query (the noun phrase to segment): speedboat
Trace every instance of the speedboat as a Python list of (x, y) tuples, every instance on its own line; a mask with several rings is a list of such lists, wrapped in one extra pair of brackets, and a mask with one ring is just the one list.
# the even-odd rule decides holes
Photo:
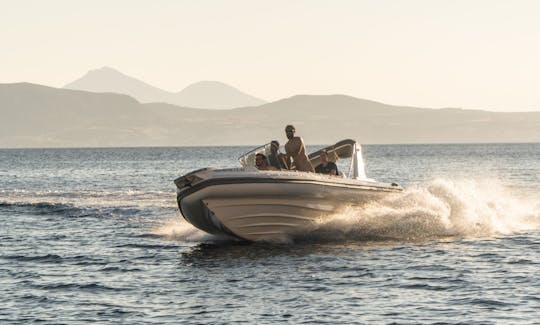
[[(290, 170), (279, 164), (278, 153), (272, 143), (254, 149), (239, 158), (240, 167), (224, 169), (205, 168), (193, 171), (176, 179), (178, 206), (183, 217), (194, 226), (208, 233), (215, 234), (223, 234), (247, 241), (284, 241), (313, 230), (316, 223), (337, 213), (344, 207), (359, 207), (403, 191), (402, 187), (394, 183), (382, 183), (366, 177), (361, 148), (354, 140), (345, 140), (312, 153), (308, 157), (313, 166), (320, 164), (320, 154), (323, 149), (327, 151), (330, 161), (335, 161), (341, 171), (338, 176), (296, 171), (293, 165)], [(258, 170), (255, 166), (255, 156), (262, 152), (268, 159), (268, 163), (276, 167), (276, 171)]]

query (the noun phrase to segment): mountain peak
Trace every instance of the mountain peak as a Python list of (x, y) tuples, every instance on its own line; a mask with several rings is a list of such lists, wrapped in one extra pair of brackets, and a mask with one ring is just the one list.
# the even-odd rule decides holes
[(327, 105), (330, 107), (337, 105), (341, 107), (356, 106), (373, 106), (371, 107), (380, 106), (388, 106), (388, 105), (378, 102), (354, 97), (349, 95), (341, 94), (315, 95), (304, 94), (296, 95), (276, 101), (275, 103), (282, 103), (285, 105), (293, 105), (299, 107), (304, 107), (308, 108), (315, 103), (319, 105)]
[(189, 85), (181, 91), (176, 93), (172, 93), (158, 88), (125, 74), (109, 66), (104, 66), (100, 68), (91, 70), (82, 77), (64, 86), (64, 88), (94, 92), (105, 92), (125, 94), (135, 98), (142, 103), (159, 102), (167, 103), (185, 107), (219, 109), (226, 109), (250, 106), (257, 106), (265, 103), (265, 101), (244, 93), (237, 89), (222, 82), (216, 81), (202, 81)]
[(217, 81), (209, 81), (207, 80), (194, 83), (186, 87), (181, 91), (176, 94), (178, 100), (185, 104), (183, 106), (205, 108), (232, 108), (263, 105), (265, 101), (247, 94), (230, 85)]
[(236, 88), (224, 83), (219, 81), (215, 81), (205, 80), (206, 81), (201, 81), (191, 84), (186, 87), (181, 91), (179, 93), (192, 91), (197, 90), (202, 90), (206, 91), (210, 90), (225, 91), (229, 91), (242, 92)]
[(89, 70), (86, 75), (91, 74), (114, 74), (119, 75), (126, 76), (126, 75), (120, 72), (120, 71), (108, 66), (103, 66), (103, 67), (96, 69)]
[[(133, 87), (134, 84), (139, 84), (139, 86), (151, 86), (145, 83), (127, 75), (111, 67), (105, 66), (104, 67), (90, 70), (82, 77), (64, 86), (64, 88), (98, 92), (117, 92), (126, 91), (126, 89), (122, 89), (122, 87)], [(120, 89), (114, 89), (111, 87), (120, 87)], [(104, 86), (100, 86), (100, 84), (104, 84)]]
[(209, 80), (202, 80), (204, 81), (199, 81), (192, 84), (187, 87), (194, 86), (220, 86), (233, 88), (233, 87), (224, 83), (219, 81)]

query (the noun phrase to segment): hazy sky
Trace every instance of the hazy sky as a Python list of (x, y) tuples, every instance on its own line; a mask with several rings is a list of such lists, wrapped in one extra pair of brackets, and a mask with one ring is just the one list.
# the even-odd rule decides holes
[(540, 110), (540, 1), (453, 0), (443, 1), (431, 0), (315, 1), (266, 1), (244, 0), (203, 1), (71, 0), (23, 1), (0, 0), (0, 83), (25, 81), (60, 87), (93, 69), (109, 66), (163, 89), (177, 91), (194, 82), (204, 80), (219, 80), (265, 100), (275, 100), (297, 94), (325, 94), (340, 93), (392, 104), (431, 107), (456, 107), (506, 111)]

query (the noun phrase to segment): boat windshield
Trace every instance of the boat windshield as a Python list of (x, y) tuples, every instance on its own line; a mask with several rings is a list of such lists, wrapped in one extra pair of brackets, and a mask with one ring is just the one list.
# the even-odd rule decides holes
[(258, 154), (263, 154), (267, 157), (269, 157), (271, 153), (271, 142), (251, 150), (240, 157), (239, 156), (239, 161), (242, 166), (242, 167), (246, 168), (251, 167), (255, 167), (255, 156)]

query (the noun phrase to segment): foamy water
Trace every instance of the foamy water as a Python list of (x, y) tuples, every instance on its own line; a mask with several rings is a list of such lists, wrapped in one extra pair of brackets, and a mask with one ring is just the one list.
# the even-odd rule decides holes
[(534, 193), (515, 194), (495, 180), (461, 180), (437, 179), (426, 184), (415, 185), (405, 190), (403, 194), (389, 197), (384, 200), (359, 208), (346, 208), (330, 218), (320, 220), (318, 230), (327, 232), (330, 236), (355, 239), (370, 238), (405, 240), (432, 239), (450, 237), (461, 238), (495, 236), (540, 229), (540, 202)]
[(191, 242), (200, 242), (218, 240), (218, 236), (215, 236), (204, 232), (196, 228), (189, 223), (184, 220), (181, 216), (178, 216), (173, 218), (163, 221), (163, 223), (156, 227), (152, 229), (152, 233), (161, 236), (165, 239), (169, 240)]
[(540, 304), (539, 248), (540, 240), (540, 144), (519, 144), (515, 145), (365, 146), (364, 151), (368, 176), (387, 182), (398, 182), (406, 189), (403, 193), (359, 209), (348, 207), (330, 217), (319, 220), (309, 232), (280, 243), (244, 243), (206, 234), (184, 221), (177, 208), (173, 179), (191, 170), (207, 166), (226, 167), (236, 165), (236, 159), (246, 148), (177, 148), (0, 150), (0, 307), (0, 323), (202, 323), (242, 322), (262, 324), (267, 323), (533, 323)]

